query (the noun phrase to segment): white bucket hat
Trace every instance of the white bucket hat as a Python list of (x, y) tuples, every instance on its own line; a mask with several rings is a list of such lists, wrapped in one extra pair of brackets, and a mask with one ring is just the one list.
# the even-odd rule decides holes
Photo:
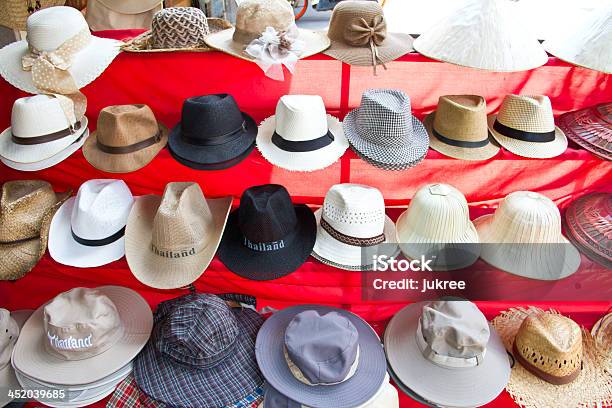
[[(19, 389), (19, 384), (15, 375), (15, 372), (11, 364), (11, 358), (13, 350), (18, 338), (21, 329), (33, 311), (23, 310), (10, 313), (7, 309), (0, 308), (0, 384), (2, 384), (3, 390), (12, 390)], [(0, 407), (3, 407), (13, 401), (3, 391), (0, 395)]]
[(36, 81), (40, 83), (49, 83), (53, 89), (72, 79), (78, 90), (96, 79), (110, 64), (120, 51), (121, 41), (92, 36), (83, 15), (73, 7), (58, 6), (41, 10), (31, 15), (27, 21), (27, 39), (9, 44), (0, 50), (0, 75), (13, 86), (31, 94), (42, 92), (35, 85), (33, 76), (37, 76)]
[(315, 212), (317, 223), (317, 236), (312, 255), (322, 262), (341, 269), (350, 270), (371, 270), (373, 265), (373, 256), (380, 255), (395, 256), (400, 252), (396, 244), (396, 237), (395, 224), (385, 213), (385, 208), (383, 196), (379, 190), (365, 185), (347, 183), (332, 186), (325, 196), (323, 207)]
[(344, 153), (348, 147), (348, 142), (344, 134), (341, 122), (336, 118), (326, 113), (323, 99), (316, 95), (285, 95), (280, 98), (276, 107), (276, 114), (264, 120), (260, 125), (256, 141), (258, 149), (267, 160), (273, 164), (282, 168), (293, 171), (310, 171), (319, 170), (329, 166), (338, 160)]
[(79, 189), (77, 196), (71, 198), (64, 203), (56, 213), (51, 222), (48, 247), (52, 258), (61, 264), (79, 267), (95, 267), (104, 265), (122, 258), (125, 254), (124, 237), (126, 225), (131, 208), (135, 200), (131, 193), (129, 188), (123, 180), (103, 179), (94, 179), (83, 183)]

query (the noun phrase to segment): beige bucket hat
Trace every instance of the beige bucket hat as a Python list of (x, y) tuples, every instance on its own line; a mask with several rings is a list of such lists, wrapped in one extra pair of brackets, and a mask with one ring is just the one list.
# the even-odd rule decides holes
[(2, 185), (2, 194), (0, 200), (0, 257), (2, 261), (0, 265), (0, 280), (14, 280), (22, 277), (34, 268), (46, 251), (49, 232), (49, 226), (56, 211), (69, 197), (72, 192), (55, 193), (48, 182), (40, 180), (20, 180), (18, 181), (8, 181)]
[(450, 157), (465, 160), (487, 160), (495, 156), (500, 149), (488, 130), (487, 121), (486, 101), (483, 97), (475, 95), (448, 95), (439, 97), (437, 109), (426, 117), (423, 123), (429, 135), (430, 147)]
[(86, 142), (83, 147), (83, 153), (87, 161), (99, 170), (114, 173), (126, 173), (135, 171), (145, 166), (152, 161), (159, 152), (167, 145), (169, 130), (165, 125), (158, 121), (148, 105), (139, 104), (137, 105), (119, 105), (106, 107), (99, 114), (96, 130)]
[(126, 230), (125, 243), (126, 256), (129, 267), (136, 278), (145, 285), (160, 289), (173, 289), (189, 285), (201, 276), (210, 263), (219, 245), (231, 207), (232, 197), (206, 199), (199, 185), (192, 182), (172, 182), (166, 186), (163, 197), (152, 195), (144, 196), (134, 204), (130, 213)]
[(527, 408), (555, 408), (560, 406), (575, 407), (582, 406), (586, 407), (605, 406), (612, 404), (612, 378), (606, 370), (605, 356), (596, 349), (594, 340), (589, 332), (581, 328), (572, 320), (553, 311), (545, 311), (532, 307), (527, 308), (514, 308), (503, 312), (493, 320), (492, 324), (498, 332), (507, 350), (512, 353), (515, 363), (506, 389), (516, 402)]
[[(20, 388), (13, 368), (11, 364), (11, 358), (13, 350), (19, 336), (21, 329), (31, 314), (32, 310), (23, 310), (12, 312), (0, 307), (0, 382), (4, 390), (15, 390)], [(8, 397), (4, 391), (0, 396), (0, 407), (3, 407), (11, 402), (12, 398)]]
[(489, 115), (488, 120), (489, 129), (493, 136), (504, 148), (517, 155), (532, 158), (549, 158), (559, 156), (567, 149), (568, 143), (566, 136), (560, 128), (555, 125), (551, 103), (549, 98), (543, 95), (531, 96), (511, 95), (505, 97), (497, 114)]

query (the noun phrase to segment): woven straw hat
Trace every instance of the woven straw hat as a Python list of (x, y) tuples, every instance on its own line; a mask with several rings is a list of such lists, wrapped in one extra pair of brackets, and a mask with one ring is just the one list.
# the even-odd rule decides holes
[(422, 254), (429, 258), (435, 256), (431, 269), (438, 270), (450, 270), (464, 268), (476, 262), (479, 256), (479, 239), (475, 228), (469, 217), (467, 201), (461, 192), (449, 184), (430, 184), (420, 188), (416, 193), (406, 211), (401, 214), (396, 223), (397, 239), (403, 254), (410, 259), (418, 259)]
[[(38, 2), (29, 2), (22, 0), (2, 0), (0, 3), (0, 26), (4, 26), (14, 30), (25, 31), (26, 29), (26, 22), (28, 18), (32, 13), (45, 8), (56, 6), (62, 6), (65, 4), (65, 0), (38, 0)], [(35, 9), (29, 9), (29, 4), (35, 5)]]
[(609, 373), (605, 371), (605, 357), (597, 351), (593, 338), (586, 330), (582, 330), (575, 322), (552, 311), (546, 312), (536, 308), (514, 308), (503, 312), (491, 322), (500, 335), (507, 350), (513, 354), (515, 361), (506, 389), (518, 404), (526, 408), (559, 408), (561, 400), (563, 406), (571, 407), (586, 406), (609, 406), (612, 402), (612, 379)]
[(568, 138), (580, 146), (598, 156), (606, 160), (612, 160), (612, 103), (606, 103), (590, 107), (572, 112), (565, 113), (558, 118), (558, 126)]
[(561, 217), (558, 209), (550, 199), (538, 193), (525, 191), (517, 191), (506, 196), (494, 214), (482, 216), (474, 221), (481, 243), (481, 258), (491, 265), (513, 274), (539, 280), (558, 280), (575, 273), (581, 264), (580, 252), (561, 234)]
[(327, 34), (331, 41), (331, 46), (323, 53), (348, 64), (359, 66), (374, 66), (392, 61), (412, 51), (413, 38), (409, 34), (393, 33), (388, 33), (382, 7), (377, 1), (343, 1), (334, 8), (330, 22), (329, 29)]
[(608, 372), (612, 372), (612, 313), (608, 313), (596, 322), (591, 331), (591, 335), (594, 337), (595, 345), (600, 352), (606, 359), (607, 367)]
[(72, 192), (55, 193), (49, 183), (41, 180), (23, 180), (21, 181), (10, 181), (2, 184), (2, 194), (0, 200), (0, 258), (4, 261), (0, 262), (0, 280), (14, 280), (22, 277), (35, 267), (46, 251), (49, 229), (49, 224), (56, 211), (69, 196)]
[(152, 161), (155, 157), (167, 144), (169, 129), (155, 118), (154, 114), (148, 105), (121, 105), (106, 107), (99, 114), (96, 130), (85, 144), (83, 148), (83, 153), (87, 161), (98, 169), (108, 172), (117, 173), (133, 172), (145, 166)]
[(495, 156), (500, 151), (499, 147), (490, 134), (487, 125), (486, 102), (483, 97), (474, 95), (448, 95), (439, 97), (437, 109), (426, 117), (423, 123), (429, 135), (430, 147), (450, 157), (466, 160), (487, 160)]
[(132, 39), (122, 47), (122, 51), (135, 52), (161, 52), (184, 51), (206, 52), (213, 50), (206, 45), (204, 40), (208, 35), (233, 27), (228, 21), (220, 18), (207, 18), (202, 10), (192, 7), (170, 7), (159, 11), (153, 17), (151, 29)]
[(148, 286), (160, 289), (173, 289), (189, 285), (201, 276), (212, 260), (221, 239), (231, 207), (232, 197), (213, 199), (206, 199), (199, 185), (191, 182), (172, 182), (166, 186), (163, 197), (152, 195), (145, 196), (136, 202), (130, 213), (126, 230), (125, 248), (127, 261), (131, 271), (138, 280)]
[(612, 73), (612, 29), (612, 3), (603, 1), (603, 5), (592, 10), (586, 18), (577, 21), (573, 16), (555, 36), (546, 40), (542, 45), (548, 52), (566, 62), (610, 74)]
[(555, 126), (553, 113), (550, 99), (546, 96), (524, 96), (511, 94), (506, 96), (503, 101), (498, 113), (488, 116), (489, 129), (493, 136), (504, 148), (517, 155), (532, 158), (549, 158), (559, 156), (567, 149), (568, 141), (562, 130)]
[[(5, 309), (0, 308), (0, 384), (8, 390), (14, 390), (19, 388), (19, 384), (17, 380), (15, 371), (11, 364), (12, 351), (20, 333), (21, 329), (31, 314), (32, 310), (19, 310), (12, 313)], [(13, 400), (3, 393), (0, 396), (0, 406), (4, 407)]]

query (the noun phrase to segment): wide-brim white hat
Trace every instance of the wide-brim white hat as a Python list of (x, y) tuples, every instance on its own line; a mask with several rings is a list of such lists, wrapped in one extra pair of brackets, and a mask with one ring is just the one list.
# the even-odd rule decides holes
[[(0, 383), (5, 390), (13, 390), (20, 389), (19, 383), (16, 377), (15, 371), (9, 361), (6, 366), (0, 369)], [(17, 324), (20, 330), (32, 313), (32, 310), (20, 310), (11, 312), (11, 318), (13, 318)], [(3, 391), (0, 395), (0, 407), (3, 407), (11, 402), (13, 399), (8, 397)]]

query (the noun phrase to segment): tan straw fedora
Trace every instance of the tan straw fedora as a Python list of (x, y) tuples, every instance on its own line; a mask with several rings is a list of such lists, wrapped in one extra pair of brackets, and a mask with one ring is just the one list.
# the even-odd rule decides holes
[(199, 185), (192, 182), (172, 182), (166, 186), (163, 197), (152, 195), (144, 196), (133, 205), (128, 220), (125, 241), (127, 262), (134, 276), (145, 285), (160, 289), (173, 289), (189, 285), (199, 278), (210, 263), (216, 251), (222, 236), (232, 203), (231, 197), (215, 199), (206, 199)]
[(466, 160), (486, 160), (495, 156), (500, 151), (499, 147), (492, 137), (487, 126), (486, 102), (483, 97), (475, 95), (448, 95), (439, 97), (437, 109), (426, 117), (423, 123), (429, 135), (430, 147), (450, 157)]
[(612, 378), (605, 368), (605, 357), (597, 351), (594, 340), (589, 332), (580, 328), (574, 321), (553, 311), (544, 311), (535, 307), (525, 308), (513, 308), (503, 312), (492, 321), (506, 348), (513, 355), (515, 362), (506, 389), (518, 404), (526, 408), (586, 407), (609, 406), (612, 402)]
[(2, 194), (0, 200), (0, 260), (0, 280), (12, 280), (19, 279), (32, 270), (45, 253), (48, 239), (49, 225), (54, 214), (64, 201), (69, 198), (71, 192), (55, 193), (48, 182), (40, 180), (22, 180), (18, 181), (8, 181), (2, 185)]
[(546, 96), (524, 96), (511, 94), (505, 97), (498, 113), (488, 116), (489, 129), (495, 138), (504, 148), (517, 155), (532, 158), (549, 158), (559, 156), (567, 149), (568, 141), (562, 130), (555, 126), (554, 118), (550, 99)]
[(99, 170), (114, 173), (126, 173), (135, 171), (147, 165), (167, 145), (169, 129), (155, 118), (154, 112), (146, 105), (141, 104), (137, 105), (119, 105), (106, 107), (100, 112), (97, 123), (97, 129), (85, 143), (83, 147), (83, 153), (87, 161)]
[(26, 21), (31, 14), (41, 9), (56, 6), (62, 6), (65, 4), (65, 0), (40, 0), (36, 1), (12, 0), (0, 0), (0, 26), (4, 26), (15, 30), (24, 31), (26, 30)]

